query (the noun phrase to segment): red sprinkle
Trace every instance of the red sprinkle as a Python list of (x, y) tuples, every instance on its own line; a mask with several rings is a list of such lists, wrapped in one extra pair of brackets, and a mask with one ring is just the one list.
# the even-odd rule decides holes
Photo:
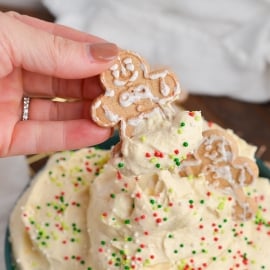
[(157, 218), (156, 221), (156, 223), (161, 223), (162, 221), (162, 219), (161, 218)]
[(88, 167), (86, 167), (86, 169), (88, 172), (92, 172), (92, 169)]
[(157, 150), (154, 152), (155, 157), (163, 158), (164, 157), (163, 153)]
[(118, 170), (117, 172), (117, 179), (120, 180), (122, 179), (122, 175)]

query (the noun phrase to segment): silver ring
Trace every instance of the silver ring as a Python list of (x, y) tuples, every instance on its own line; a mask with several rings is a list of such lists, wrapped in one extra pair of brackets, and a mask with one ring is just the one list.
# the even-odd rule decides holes
[(23, 97), (23, 109), (22, 116), (22, 120), (25, 121), (29, 119), (29, 111), (30, 101), (30, 97)]

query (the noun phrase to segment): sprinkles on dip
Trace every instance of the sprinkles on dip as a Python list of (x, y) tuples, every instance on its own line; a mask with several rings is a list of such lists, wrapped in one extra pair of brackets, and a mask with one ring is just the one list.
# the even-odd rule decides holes
[[(144, 88), (137, 86), (132, 90), (139, 91), (139, 95), (124, 92), (119, 96), (125, 109), (135, 103), (140, 123), (124, 130), (120, 145), (113, 149), (105, 151), (92, 147), (75, 151), (59, 153), (52, 157), (45, 168), (38, 174), (13, 211), (10, 223), (11, 240), (15, 259), (18, 270), (161, 270), (214, 270), (218, 269), (235, 270), (253, 270), (270, 269), (270, 185), (267, 179), (258, 178), (254, 161), (255, 148), (236, 136), (232, 131), (223, 129), (211, 122), (204, 122), (200, 111), (184, 111), (152, 98), (153, 104), (159, 108), (152, 110), (150, 114), (140, 116), (142, 107), (138, 102), (150, 93), (148, 85)], [(116, 89), (122, 89), (127, 85), (132, 88), (132, 84), (140, 77), (140, 81), (153, 80), (159, 87), (160, 95), (174, 98), (169, 89), (177, 92), (177, 88), (166, 87), (177, 84), (167, 72), (150, 73), (148, 68), (136, 55), (122, 58), (108, 72), (112, 81), (112, 87), (108, 87), (105, 93), (106, 102), (114, 97)], [(121, 119), (112, 113), (107, 103), (103, 107), (97, 102), (94, 107), (103, 109), (107, 118), (114, 123), (121, 121), (122, 133), (127, 120)], [(256, 206), (250, 215), (235, 215), (237, 206), (241, 209), (250, 210), (250, 202), (254, 202)], [(140, 64), (134, 64), (138, 59)]]
[[(243, 189), (246, 195), (256, 201), (257, 207), (256, 213), (250, 219), (242, 220), (234, 219), (234, 207), (238, 201), (232, 192), (227, 192), (214, 185), (209, 185), (203, 172), (192, 176), (180, 176), (181, 165), (187, 160), (183, 156), (191, 157), (202, 140), (202, 135), (197, 138), (197, 144), (187, 135), (188, 140), (182, 137), (193, 130), (202, 134), (202, 121), (195, 120), (194, 115), (200, 116), (199, 112), (193, 113), (178, 111), (178, 115), (172, 122), (176, 131), (170, 133), (172, 137), (179, 136), (179, 141), (174, 139), (169, 152), (160, 140), (159, 148), (153, 147), (151, 151), (145, 146), (154, 140), (144, 131), (145, 140), (141, 140), (140, 133), (132, 138), (147, 149), (132, 154), (138, 155), (144, 163), (150, 166), (145, 173), (133, 174), (134, 168), (126, 168), (131, 165), (125, 160), (114, 157), (109, 161), (110, 152), (91, 148), (73, 152), (60, 153), (51, 158), (47, 166), (34, 182), (28, 193), (16, 207), (11, 220), (11, 237), (19, 269), (49, 269), (57, 266), (58, 270), (75, 269), (81, 270), (152, 269), (177, 270), (182, 269), (211, 269), (269, 269), (268, 253), (268, 244), (270, 240), (270, 186), (266, 179), (255, 178), (251, 184)], [(221, 132), (229, 132), (238, 146), (238, 154), (251, 159), (254, 149), (230, 132), (223, 130)], [(157, 118), (155, 133), (160, 138), (157, 132), (160, 128), (167, 129), (166, 121)], [(182, 144), (184, 140), (189, 142), (188, 154), (183, 154), (186, 148)], [(150, 158), (154, 158), (163, 166), (157, 168)], [(170, 161), (167, 167), (162, 163), (165, 158)], [(181, 133), (177, 132), (180, 125), (183, 129)], [(209, 130), (215, 130), (216, 126)]]

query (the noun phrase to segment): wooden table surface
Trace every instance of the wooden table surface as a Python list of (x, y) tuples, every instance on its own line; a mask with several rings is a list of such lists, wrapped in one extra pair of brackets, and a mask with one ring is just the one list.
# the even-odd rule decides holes
[[(257, 154), (266, 162), (270, 162), (270, 102), (263, 104), (256, 104), (243, 102), (226, 97), (218, 97), (199, 95), (190, 95), (183, 105), (186, 109), (193, 110), (201, 110), (203, 115), (207, 120), (215, 122), (224, 127), (233, 129), (234, 131), (248, 142), (258, 146)], [(50, 21), (54, 21), (54, 17), (44, 7), (39, 10), (25, 10), (17, 9), (16, 11)], [(9, 7), (0, 6), (0, 11), (5, 11), (10, 10)]]

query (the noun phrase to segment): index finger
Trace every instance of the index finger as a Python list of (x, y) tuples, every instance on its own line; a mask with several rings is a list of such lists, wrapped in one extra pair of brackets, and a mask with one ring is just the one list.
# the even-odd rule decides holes
[(40, 74), (27, 71), (23, 71), (23, 84), (24, 94), (33, 97), (41, 97), (52, 98), (57, 97), (66, 98), (85, 99), (89, 99), (91, 100), (95, 98), (103, 92), (99, 80), (99, 76), (90, 77), (83, 79), (67, 79), (57, 78), (50, 76)]

